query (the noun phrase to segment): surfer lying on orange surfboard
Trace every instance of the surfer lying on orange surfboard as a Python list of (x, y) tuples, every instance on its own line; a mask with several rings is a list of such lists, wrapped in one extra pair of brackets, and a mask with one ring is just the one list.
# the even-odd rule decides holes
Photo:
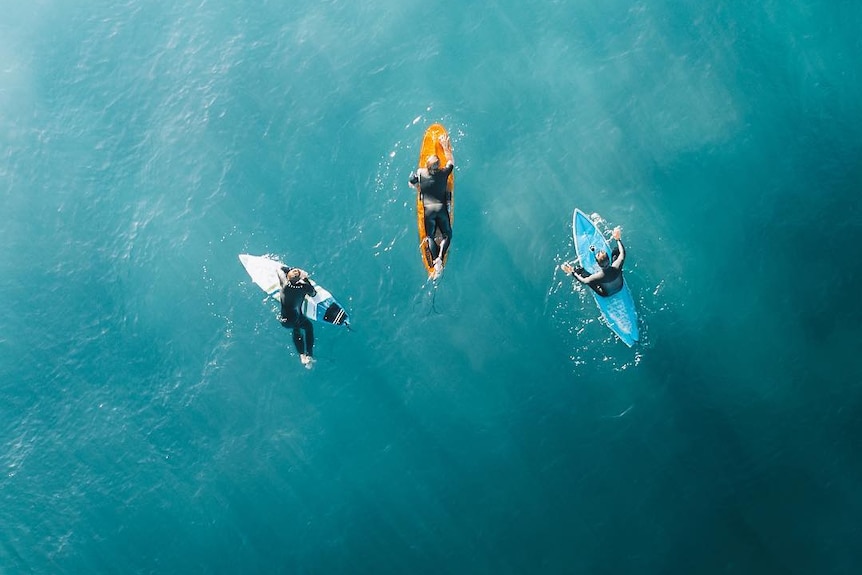
[[(447, 181), (454, 168), (454, 158), (450, 141), (448, 135), (444, 133), (437, 138), (447, 161), (446, 166), (440, 169), (440, 158), (435, 154), (431, 154), (426, 157), (424, 168), (419, 167), (415, 173), (411, 173), (409, 183), (417, 188), (424, 210), (424, 218), (425, 240), (430, 251), (434, 270), (432, 276), (435, 280), (442, 271), (446, 254), (451, 244), (452, 230), (451, 221), (448, 206), (448, 199)], [(443, 237), (439, 245), (433, 240), (438, 229)]]

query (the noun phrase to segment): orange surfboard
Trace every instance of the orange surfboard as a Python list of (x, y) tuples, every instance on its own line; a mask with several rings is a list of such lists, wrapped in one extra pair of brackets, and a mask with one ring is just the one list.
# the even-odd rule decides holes
[[(424, 168), (427, 157), (435, 153), (440, 159), (441, 167), (445, 165), (445, 156), (442, 145), (438, 142), (441, 135), (448, 135), (445, 128), (440, 124), (435, 123), (428, 127), (424, 135), (418, 160), (418, 168)], [(426, 235), (424, 215), (424, 208), (417, 183), (417, 219), (420, 244), (420, 250), (425, 267), (429, 274), (434, 274), (433, 259), (430, 248), (425, 241)], [(447, 189), (449, 196), (448, 209), (450, 221), (450, 225), (454, 225), (454, 169), (447, 180)], [(433, 239), (439, 246), (442, 241), (442, 235), (438, 227)], [(447, 250), (443, 260), (444, 268), (451, 250)]]

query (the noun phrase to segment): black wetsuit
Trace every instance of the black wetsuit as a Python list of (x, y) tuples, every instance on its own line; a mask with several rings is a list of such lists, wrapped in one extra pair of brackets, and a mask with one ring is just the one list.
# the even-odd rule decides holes
[(439, 228), (444, 241), (443, 250), (438, 256), (442, 257), (448, 249), (452, 235), (452, 230), (448, 208), (449, 194), (447, 187), (447, 181), (454, 168), (454, 164), (448, 163), (445, 167), (427, 176), (412, 174), (409, 181), (411, 185), (419, 184), (420, 193), (424, 209), (424, 221), (426, 236), (431, 239), (430, 247), (433, 258), (438, 257), (437, 251), (438, 247), (434, 239), (436, 231)]
[[(302, 313), (301, 306), (305, 296), (316, 296), (316, 290), (306, 279), (293, 284), (288, 281), (281, 287), (281, 322), (284, 327), (293, 329), (293, 341), (298, 353), (313, 356), (314, 335), (312, 322)], [(291, 268), (281, 268), (286, 273)], [(303, 329), (306, 333), (303, 339)]]
[(600, 295), (608, 297), (617, 293), (623, 288), (623, 281), (622, 270), (610, 266), (603, 268), (604, 273), (604, 277), (596, 281), (595, 284), (590, 286)]
[[(602, 269), (605, 275), (600, 279), (586, 284), (595, 291), (599, 295), (605, 297), (613, 295), (622, 290), (624, 284), (623, 281), (622, 266), (618, 269), (610, 265)], [(615, 260), (620, 253), (619, 248), (615, 247), (612, 252), (611, 261)], [(584, 269), (580, 267), (572, 271), (574, 276), (575, 271), (581, 275), (588, 275)]]

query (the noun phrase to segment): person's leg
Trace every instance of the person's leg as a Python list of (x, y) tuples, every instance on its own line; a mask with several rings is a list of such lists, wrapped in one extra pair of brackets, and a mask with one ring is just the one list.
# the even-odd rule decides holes
[(451, 245), (452, 231), (449, 215), (447, 211), (442, 211), (438, 214), (437, 223), (439, 225), (442, 237), (442, 241), (440, 245), (440, 259), (442, 260)]
[[(599, 295), (604, 296), (606, 295), (602, 286), (598, 284), (593, 284), (591, 283), (586, 285)], [(590, 274), (582, 267), (578, 266), (572, 270), (579, 275), (584, 276), (589, 276)]]
[(438, 257), (439, 250), (435, 240), (434, 239), (437, 227), (436, 210), (425, 207), (425, 216), (424, 220), (427, 246), (430, 252), (432, 261)]
[(303, 327), (305, 331), (305, 352), (308, 357), (313, 357), (314, 336), (313, 323), (307, 318), (303, 316)]
[(305, 356), (305, 345), (303, 340), (302, 331), (299, 325), (295, 324), (293, 328), (292, 336), (294, 345), (295, 345), (297, 351), (301, 356)]
[(298, 329), (298, 322), (296, 312), (285, 317), (282, 317), (280, 321), (283, 327), (287, 329), (292, 329), (292, 340), (297, 351), (301, 356), (304, 352), (304, 349), (301, 335)]

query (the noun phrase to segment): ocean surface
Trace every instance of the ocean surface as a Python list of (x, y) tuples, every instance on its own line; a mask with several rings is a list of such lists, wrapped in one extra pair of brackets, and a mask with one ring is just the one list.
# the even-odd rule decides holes
[[(0, 574), (857, 574), (862, 572), (862, 303), (856, 295), (862, 278), (862, 3), (847, 0), (591, 1), (232, 1), (0, 1)], [(642, 342), (630, 350), (601, 323), (593, 297), (557, 268), (572, 257), (571, 214), (575, 206), (622, 227), (628, 253), (626, 276), (638, 308)], [(239, 253), (271, 254), (307, 270), (348, 308), (354, 330), (317, 325), (314, 370), (304, 370), (276, 311), (238, 263)], [(453, 248), (442, 280), (430, 285), (419, 258), (414, 192), (407, 184), (425, 128), (436, 121), (451, 130), (457, 168)]]

